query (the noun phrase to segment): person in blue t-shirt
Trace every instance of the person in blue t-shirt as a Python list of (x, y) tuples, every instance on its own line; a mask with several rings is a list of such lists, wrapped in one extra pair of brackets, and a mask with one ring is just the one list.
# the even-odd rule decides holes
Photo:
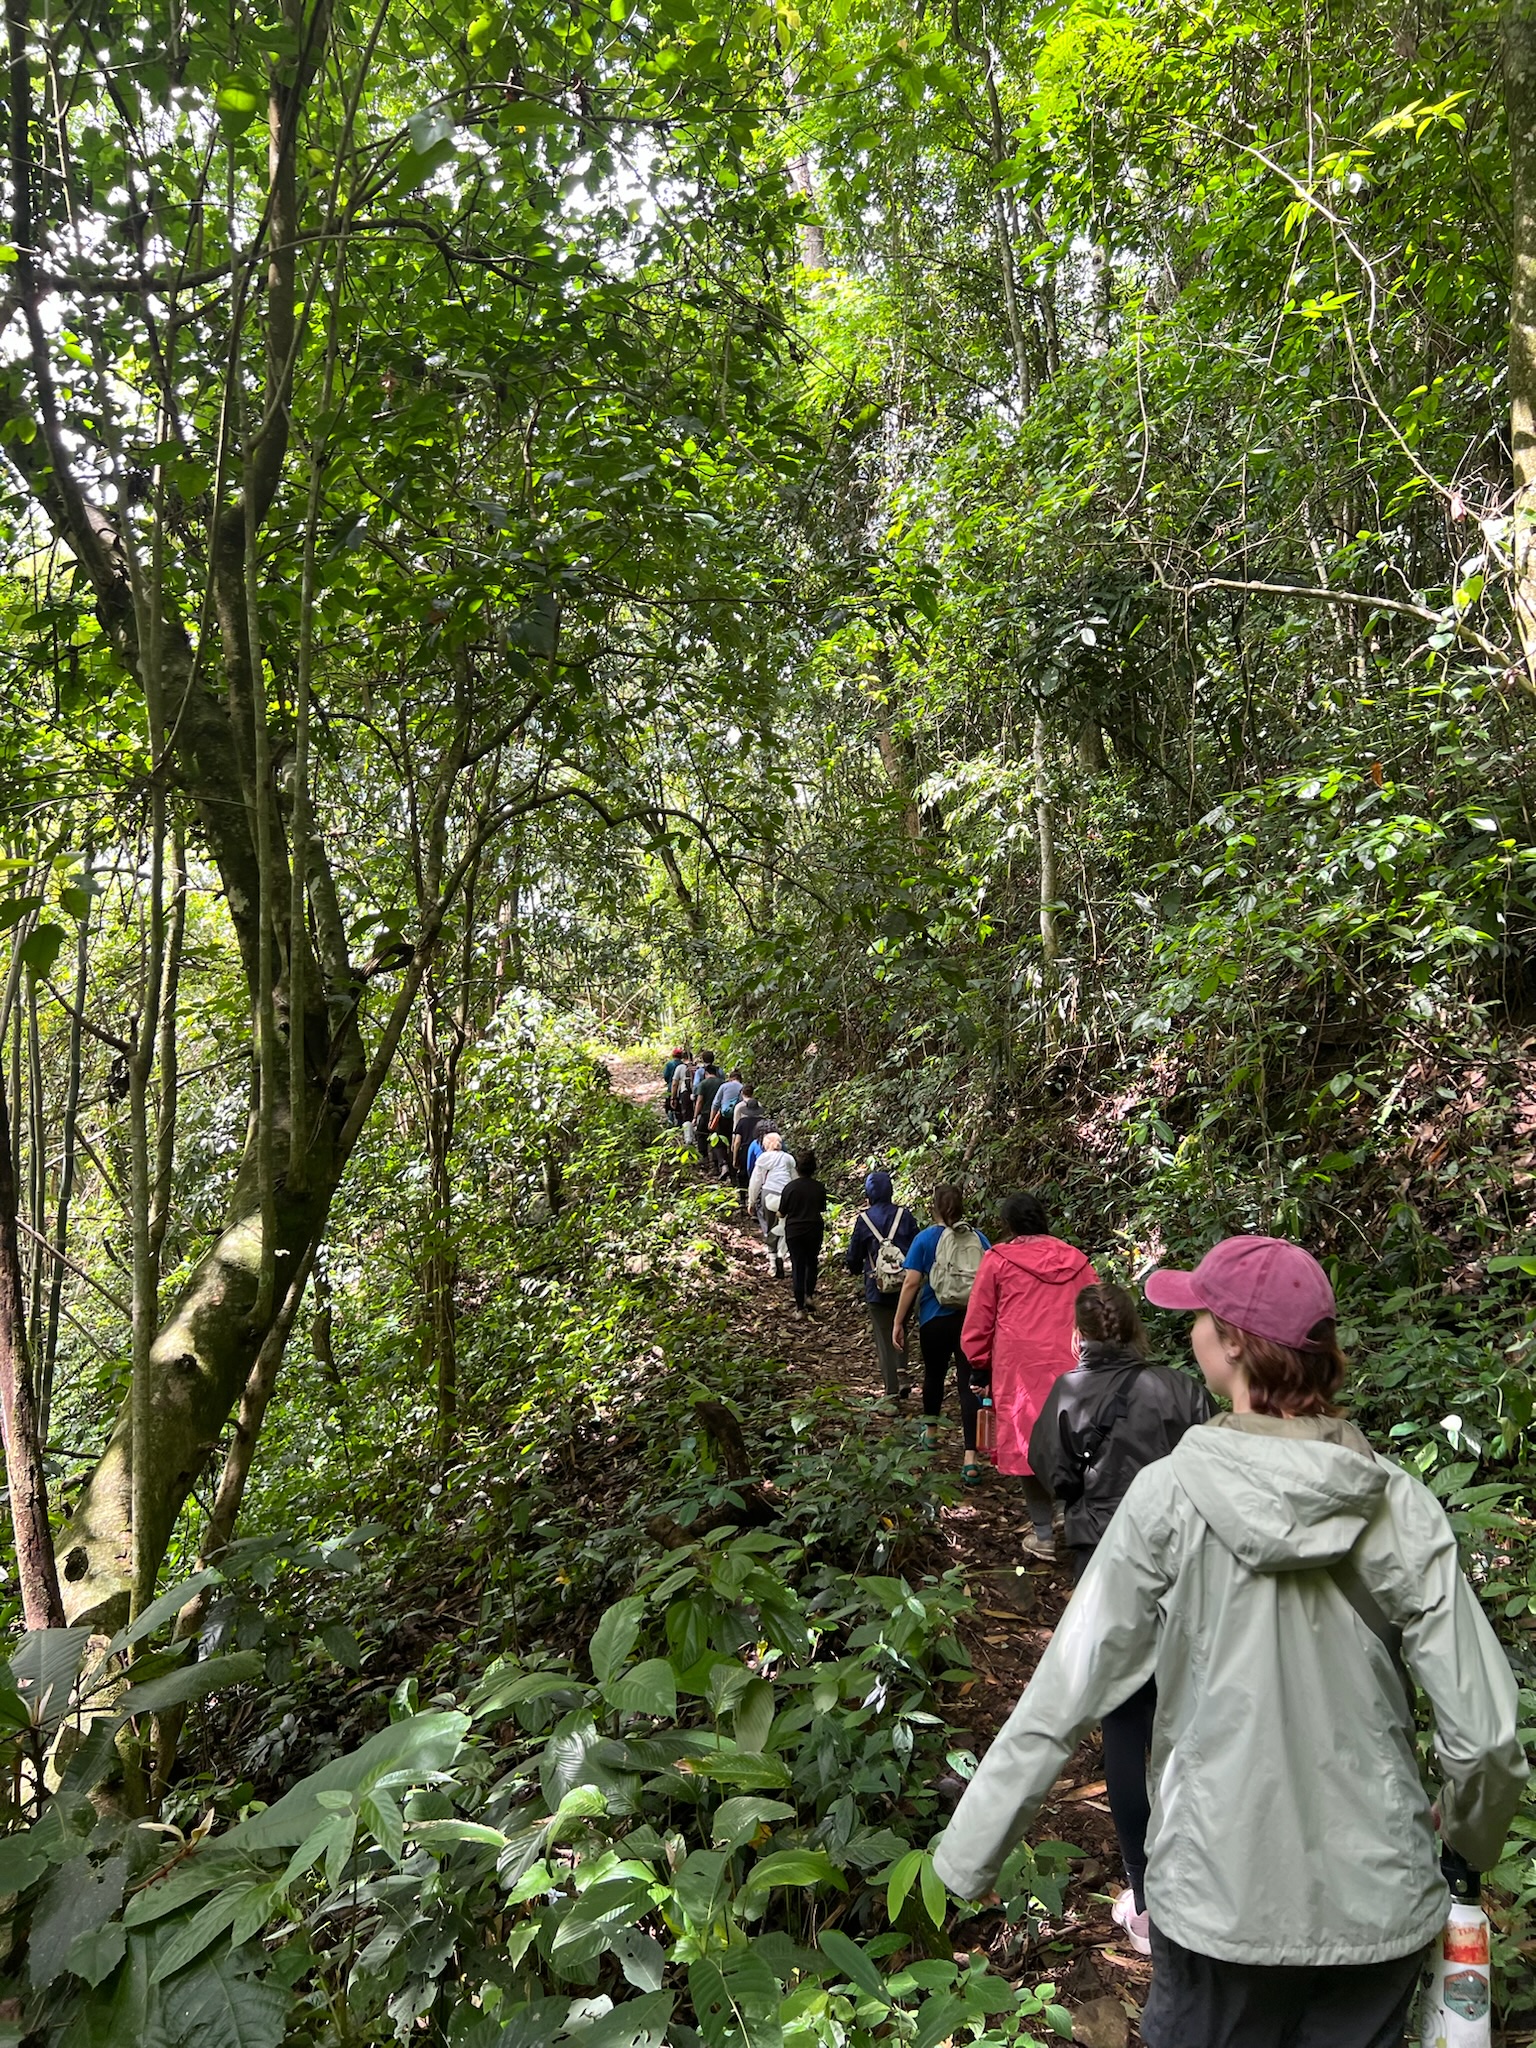
[(923, 1361), (923, 1403), (926, 1440), (931, 1449), (938, 1445), (938, 1429), (950, 1360), (955, 1362), (964, 1447), (962, 1478), (967, 1485), (978, 1484), (983, 1474), (976, 1447), (977, 1399), (972, 1387), (971, 1372), (959, 1342), (966, 1306), (941, 1304), (929, 1280), (945, 1232), (962, 1232), (980, 1243), (975, 1256), (991, 1247), (984, 1234), (964, 1222), (964, 1191), (950, 1183), (935, 1188), (932, 1207), (937, 1221), (918, 1233), (907, 1254), (905, 1276), (892, 1331), (893, 1344), (902, 1348), (914, 1299), (918, 1305), (919, 1342)]

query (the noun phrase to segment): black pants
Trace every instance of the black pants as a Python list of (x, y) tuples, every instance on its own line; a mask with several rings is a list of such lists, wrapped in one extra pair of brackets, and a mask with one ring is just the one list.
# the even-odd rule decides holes
[(975, 1451), (978, 1402), (972, 1388), (970, 1367), (960, 1347), (960, 1335), (964, 1321), (964, 1311), (953, 1311), (933, 1317), (919, 1326), (919, 1340), (923, 1363), (923, 1407), (925, 1418), (936, 1421), (942, 1411), (945, 1388), (951, 1357), (955, 1363), (964, 1445), (967, 1450)]
[(1151, 1812), (1146, 1779), (1157, 1696), (1155, 1680), (1149, 1679), (1131, 1698), (1104, 1716), (1102, 1727), (1103, 1762), (1108, 1798), (1128, 1883), (1132, 1887), (1137, 1911), (1145, 1911), (1146, 1838)]
[(1160, 1934), (1154, 1922), (1151, 1931), (1154, 1975), (1140, 2024), (1145, 2048), (1399, 2048), (1410, 2004), (1420, 1978), (1423, 1952), (1378, 1963), (1348, 1966), (1263, 1966), (1219, 1961), (1185, 1949)]
[(791, 1267), (796, 1307), (805, 1307), (814, 1298), (824, 1233), (819, 1230), (813, 1235), (786, 1233), (787, 1247)]

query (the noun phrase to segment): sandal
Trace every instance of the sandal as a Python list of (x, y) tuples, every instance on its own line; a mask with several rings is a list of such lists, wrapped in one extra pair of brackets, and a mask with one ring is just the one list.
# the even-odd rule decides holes
[(983, 1483), (984, 1469), (980, 1460), (963, 1463), (961, 1470), (962, 1483), (969, 1487), (975, 1487)]

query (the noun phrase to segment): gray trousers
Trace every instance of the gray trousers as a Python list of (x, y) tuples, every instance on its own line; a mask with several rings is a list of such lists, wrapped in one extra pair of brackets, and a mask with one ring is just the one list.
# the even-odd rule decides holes
[(866, 1303), (885, 1394), (892, 1399), (898, 1398), (900, 1389), (908, 1383), (910, 1374), (905, 1350), (895, 1344), (892, 1331), (899, 1297), (892, 1295), (876, 1303)]

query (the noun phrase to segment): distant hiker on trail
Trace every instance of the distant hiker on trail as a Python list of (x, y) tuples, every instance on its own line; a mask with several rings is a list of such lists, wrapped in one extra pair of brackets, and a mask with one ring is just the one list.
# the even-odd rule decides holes
[(789, 1255), (797, 1314), (808, 1317), (813, 1314), (812, 1304), (816, 1288), (821, 1250), (825, 1233), (826, 1189), (816, 1176), (817, 1160), (815, 1152), (807, 1150), (795, 1155), (796, 1177), (788, 1182), (779, 1198), (779, 1219)]
[(753, 1207), (750, 1197), (750, 1185), (751, 1179), (770, 1135), (782, 1136), (775, 1120), (765, 1113), (759, 1120), (747, 1148), (746, 1159), (749, 1187), (748, 1210)]
[(1022, 1476), (1033, 1531), (1025, 1547), (1035, 1556), (1054, 1557), (1053, 1507), (1050, 1489), (1032, 1474), (1028, 1453), (1030, 1430), (1056, 1379), (1073, 1365), (1074, 1307), (1077, 1293), (1099, 1277), (1082, 1251), (1051, 1235), (1041, 1203), (1032, 1194), (1016, 1193), (1003, 1202), (1000, 1215), (1009, 1237), (982, 1260), (959, 1341), (975, 1373), (990, 1369), (997, 1438), (997, 1467), (1002, 1473)]
[(731, 1177), (737, 1190), (739, 1214), (746, 1215), (747, 1193), (750, 1177), (749, 1152), (765, 1113), (753, 1090), (752, 1084), (748, 1082), (736, 1103), (733, 1115), (731, 1138)]
[(675, 1126), (678, 1121), (673, 1096), (673, 1081), (676, 1073), (686, 1056), (684, 1048), (674, 1048), (663, 1067), (663, 1076), (665, 1111), (665, 1118), (668, 1124)]
[[(1192, 1272), (1155, 1271), (1145, 1289), (1157, 1306), (1196, 1312), (1191, 1348), (1210, 1388), (1232, 1406), (1137, 1475), (1097, 1548), (1026, 1692), (970, 1782), (934, 1859), (943, 1882), (967, 1899), (984, 1895), (1090, 1725), (1157, 1678), (1146, 1895), (1155, 1972), (1140, 2024), (1146, 2048), (1397, 2048), (1427, 1945), (1445, 1927), (1450, 1901), (1443, 1866), (1467, 1881), (1496, 1864), (1528, 1773), (1518, 1734), (1518, 1692), (1505, 1657), (1462, 1571), (1446, 1511), (1421, 1481), (1373, 1451), (1334, 1404), (1348, 1367), (1337, 1345), (1333, 1289), (1314, 1258), (1286, 1240), (1243, 1236), (1218, 1243)], [(1413, 1696), (1403, 1668), (1432, 1705), (1440, 1792), (1433, 1806), (1417, 1765)], [(1436, 1828), (1450, 1853), (1437, 1868)]]
[(869, 1316), (877, 1360), (887, 1400), (898, 1406), (910, 1393), (905, 1346), (896, 1346), (893, 1330), (905, 1275), (906, 1256), (919, 1231), (916, 1218), (910, 1210), (894, 1205), (892, 1177), (884, 1169), (876, 1169), (867, 1176), (864, 1186), (868, 1206), (856, 1217), (844, 1260), (849, 1273), (862, 1276), (865, 1305)]
[[(1074, 1307), (1079, 1362), (1053, 1385), (1030, 1434), (1029, 1460), (1035, 1474), (1065, 1505), (1065, 1538), (1080, 1578), (1138, 1471), (1172, 1452), (1188, 1430), (1208, 1419), (1214, 1407), (1204, 1386), (1187, 1373), (1147, 1362), (1147, 1338), (1132, 1296), (1120, 1286), (1101, 1282), (1078, 1293)], [(1151, 1954), (1145, 1897), (1146, 1837), (1150, 1816), (1147, 1773), (1157, 1695), (1155, 1679), (1149, 1678), (1134, 1694), (1103, 1715), (1103, 1757), (1108, 1799), (1126, 1871), (1127, 1887), (1115, 1901), (1111, 1913), (1138, 1954)]]
[(700, 1161), (707, 1171), (709, 1165), (711, 1134), (710, 1128), (715, 1097), (724, 1079), (712, 1053), (704, 1053), (701, 1076), (695, 1080), (694, 1145)]
[(732, 1124), (736, 1105), (744, 1090), (744, 1080), (740, 1069), (734, 1069), (721, 1084), (714, 1097), (711, 1125), (711, 1163), (722, 1182), (729, 1179)]
[(692, 1083), (693, 1065), (691, 1055), (685, 1051), (674, 1070), (671, 1083), (670, 1102), (673, 1121), (680, 1131), (692, 1124), (694, 1107)]
[(904, 1351), (912, 1303), (918, 1302), (919, 1343), (923, 1362), (924, 1435), (929, 1448), (936, 1448), (950, 1361), (954, 1359), (962, 1428), (963, 1453), (962, 1480), (970, 1486), (983, 1478), (976, 1445), (977, 1402), (969, 1360), (960, 1340), (968, 1299), (990, 1240), (964, 1220), (965, 1197), (958, 1185), (942, 1184), (935, 1188), (931, 1204), (937, 1221), (915, 1235), (906, 1257), (906, 1269), (892, 1330), (892, 1342), (898, 1351)]
[(778, 1131), (770, 1131), (763, 1136), (761, 1153), (753, 1169), (748, 1190), (748, 1210), (760, 1220), (765, 1242), (772, 1257), (775, 1278), (782, 1278), (786, 1246), (780, 1219), (780, 1202), (784, 1191), (796, 1177), (796, 1162), (782, 1146), (782, 1139)]

